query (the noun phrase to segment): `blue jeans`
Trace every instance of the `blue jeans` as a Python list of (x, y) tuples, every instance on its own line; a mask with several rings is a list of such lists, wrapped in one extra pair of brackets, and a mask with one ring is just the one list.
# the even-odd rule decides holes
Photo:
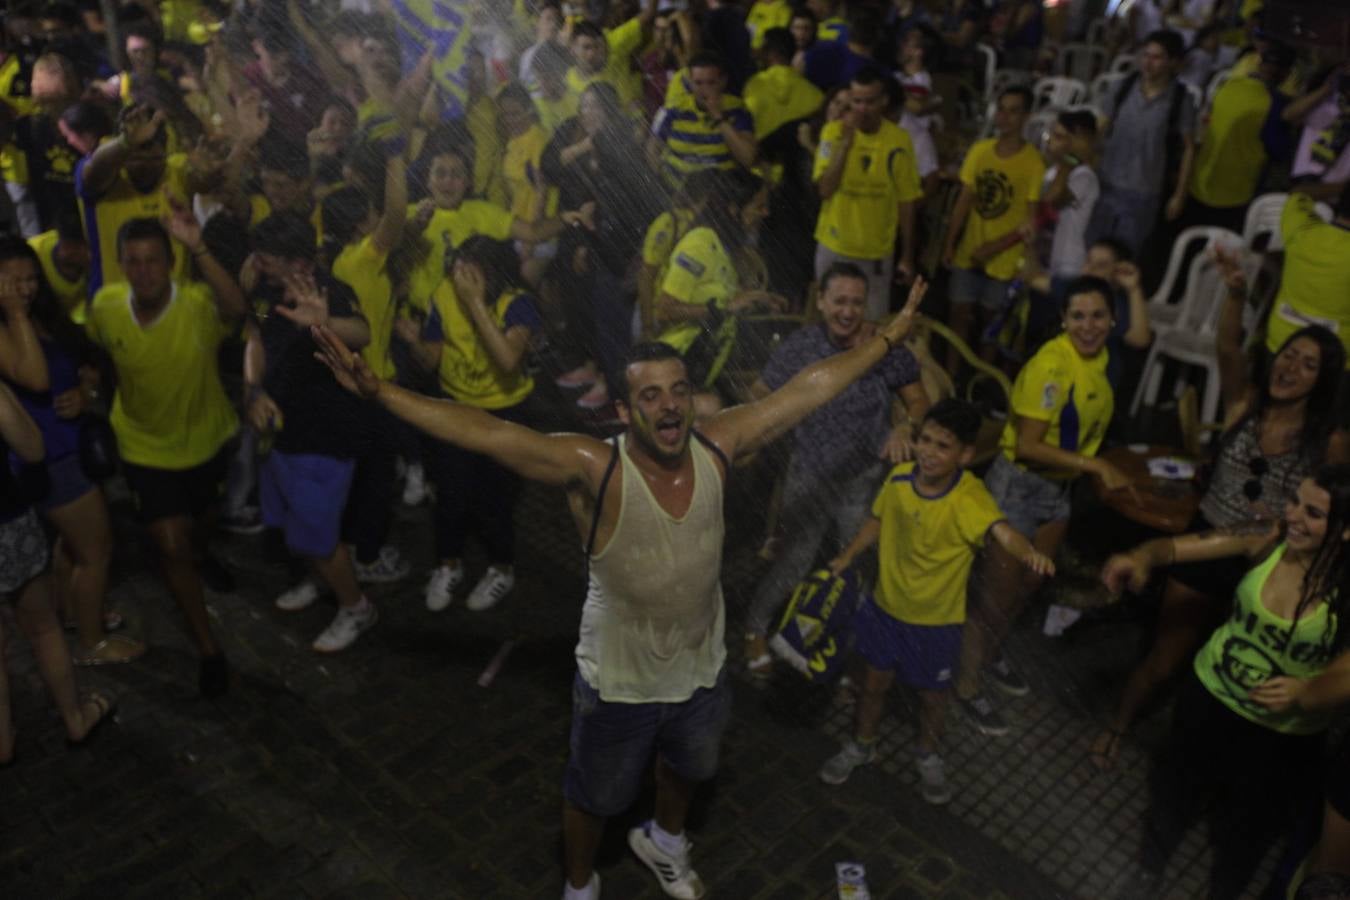
[(1053, 481), (1019, 467), (1000, 454), (991, 466), (984, 479), (985, 485), (1012, 527), (1029, 540), (1033, 539), (1037, 530), (1043, 525), (1054, 521), (1067, 520), (1071, 514), (1070, 499), (1072, 481)]
[(569, 742), (570, 752), (564, 776), (564, 798), (574, 806), (595, 816), (610, 817), (625, 811), (634, 801), (655, 751), (677, 776), (690, 784), (710, 779), (717, 771), (721, 737), (730, 713), (731, 695), (724, 666), (712, 688), (699, 688), (689, 699), (679, 703), (618, 703), (601, 700), (597, 691), (576, 673), (573, 686), (573, 715)]
[(1113, 238), (1126, 244), (1137, 259), (1149, 236), (1157, 225), (1162, 198), (1156, 194), (1125, 189), (1103, 183), (1088, 227), (1087, 238), (1088, 246), (1103, 238)]

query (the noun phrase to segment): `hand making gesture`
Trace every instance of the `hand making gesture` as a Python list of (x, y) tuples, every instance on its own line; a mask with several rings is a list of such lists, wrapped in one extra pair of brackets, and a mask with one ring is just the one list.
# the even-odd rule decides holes
[(319, 349), (314, 357), (328, 367), (340, 385), (350, 392), (367, 399), (375, 397), (379, 392), (381, 381), (358, 354), (350, 351), (328, 326), (314, 326), (309, 330)]
[(285, 276), (285, 298), (291, 305), (282, 304), (276, 307), (277, 313), (301, 328), (327, 325), (329, 320), (329, 307), (327, 291), (318, 289), (312, 273), (290, 273)]

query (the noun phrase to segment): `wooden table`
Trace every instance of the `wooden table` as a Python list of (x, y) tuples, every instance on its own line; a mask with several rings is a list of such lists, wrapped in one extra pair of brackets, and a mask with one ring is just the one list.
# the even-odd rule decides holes
[(1131, 445), (1127, 447), (1116, 447), (1101, 453), (1100, 457), (1111, 463), (1132, 479), (1134, 490), (1107, 491), (1099, 478), (1093, 477), (1094, 487), (1099, 498), (1104, 504), (1129, 520), (1166, 533), (1182, 533), (1191, 522), (1199, 506), (1201, 495), (1197, 482), (1155, 478), (1149, 473), (1148, 464), (1150, 459), (1165, 457), (1185, 458), (1185, 452), (1176, 448), (1157, 445)]

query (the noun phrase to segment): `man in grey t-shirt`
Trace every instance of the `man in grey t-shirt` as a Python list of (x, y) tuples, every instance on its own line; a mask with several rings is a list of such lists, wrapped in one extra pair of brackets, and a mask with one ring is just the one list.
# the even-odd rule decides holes
[(1106, 114), (1110, 122), (1098, 171), (1102, 187), (1089, 230), (1089, 243), (1108, 236), (1119, 240), (1137, 255), (1158, 222), (1160, 210), (1170, 222), (1181, 216), (1195, 150), (1196, 104), (1175, 76), (1185, 48), (1180, 35), (1167, 30), (1151, 33), (1138, 53), (1139, 72), (1126, 82), (1127, 90), (1108, 96)]

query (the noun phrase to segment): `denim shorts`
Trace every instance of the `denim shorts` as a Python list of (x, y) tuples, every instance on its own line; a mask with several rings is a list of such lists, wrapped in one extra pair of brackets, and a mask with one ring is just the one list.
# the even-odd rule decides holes
[(857, 640), (856, 649), (871, 668), (883, 672), (894, 672), (902, 683), (919, 690), (937, 691), (949, 688), (959, 663), (963, 628), (962, 624), (922, 625), (900, 621), (877, 606), (873, 598), (868, 597), (859, 610), (854, 622)]
[(46, 570), (50, 559), (46, 535), (33, 509), (28, 509), (17, 517), (0, 523), (0, 597), (17, 591)]
[(1006, 302), (1010, 282), (995, 279), (978, 270), (953, 268), (951, 274), (949, 293), (950, 303), (957, 305), (978, 304), (987, 311), (997, 311), (1002, 309)]
[(355, 461), (319, 455), (290, 454), (274, 450), (263, 460), (259, 480), (259, 495), (262, 518), (266, 526), (283, 529), (287, 546), (298, 555), (321, 560), (330, 558), (337, 546), (343, 514), (355, 468)]
[(564, 776), (563, 795), (570, 804), (595, 816), (608, 817), (624, 812), (636, 798), (654, 751), (681, 779), (693, 783), (709, 780), (717, 771), (721, 737), (730, 714), (731, 694), (724, 666), (712, 688), (699, 688), (688, 700), (678, 703), (619, 703), (600, 700), (598, 691), (586, 683), (578, 671), (573, 683), (573, 715), (569, 740), (570, 752)]
[(1066, 520), (1071, 516), (1070, 495), (1072, 481), (1059, 482), (1050, 480), (1021, 468), (1000, 454), (995, 459), (984, 478), (985, 485), (1010, 525), (1029, 540), (1033, 539), (1038, 528), (1050, 522)]
[(79, 453), (72, 453), (59, 459), (48, 461), (47, 467), (50, 484), (49, 494), (38, 503), (39, 510), (44, 513), (60, 508), (81, 498), (95, 488), (95, 484), (89, 480), (82, 469)]

